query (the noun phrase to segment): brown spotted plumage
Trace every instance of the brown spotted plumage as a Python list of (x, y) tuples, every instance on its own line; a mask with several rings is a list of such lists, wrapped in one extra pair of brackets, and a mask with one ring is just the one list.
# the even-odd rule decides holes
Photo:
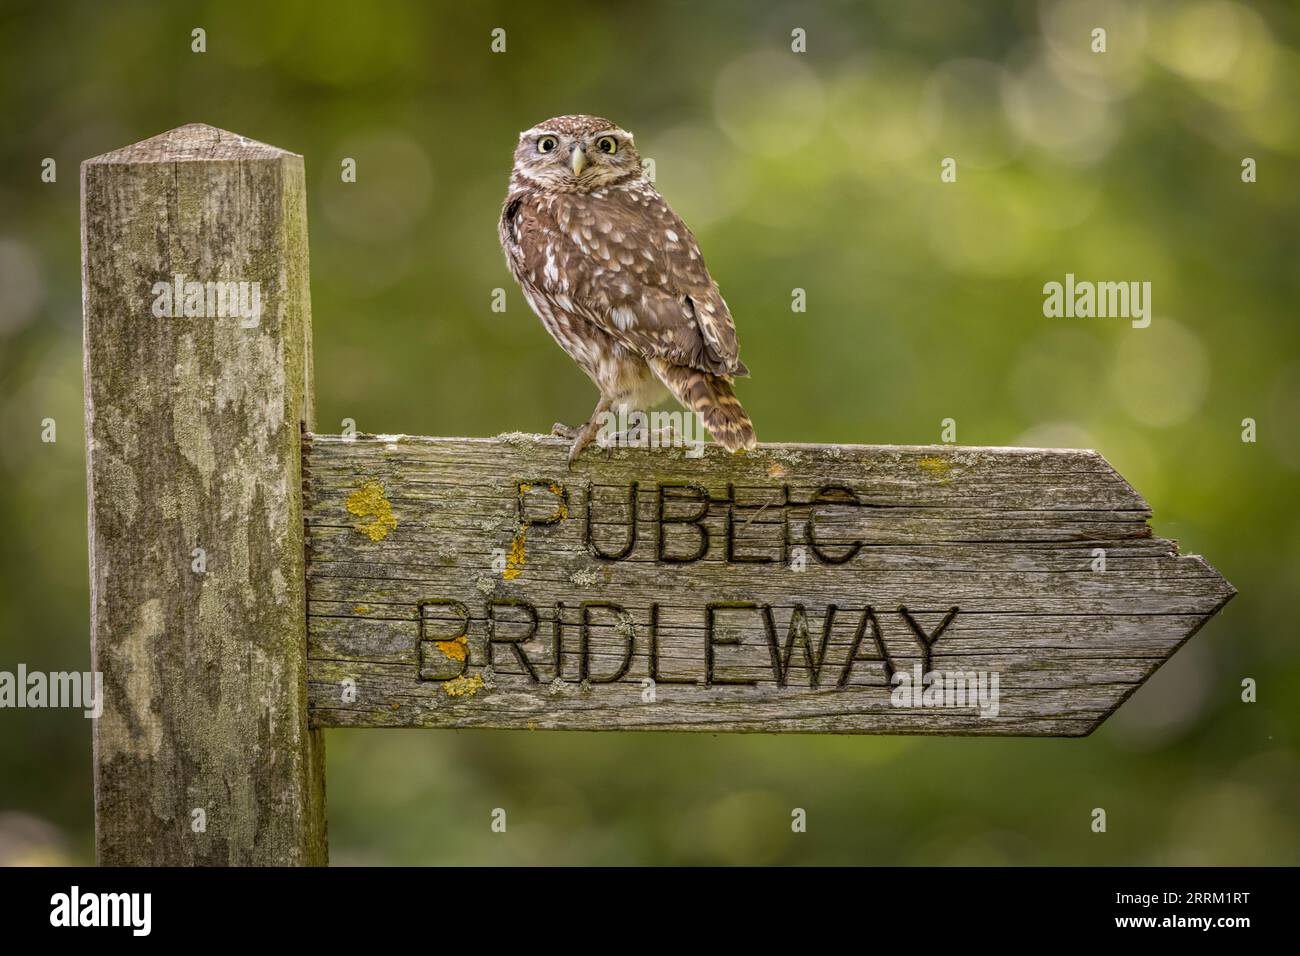
[(550, 334), (596, 384), (602, 394), (590, 421), (576, 432), (569, 460), (573, 460), (597, 433), (603, 413), (623, 409), (645, 410), (670, 394), (690, 410), (699, 412), (716, 441), (732, 451), (755, 446), (753, 426), (732, 390), (733, 378), (749, 374), (739, 357), (734, 325), (726, 304), (708, 272), (693, 235), (645, 177), (631, 135), (604, 118), (562, 115), (521, 133), (498, 231), (508, 264), (530, 304)]

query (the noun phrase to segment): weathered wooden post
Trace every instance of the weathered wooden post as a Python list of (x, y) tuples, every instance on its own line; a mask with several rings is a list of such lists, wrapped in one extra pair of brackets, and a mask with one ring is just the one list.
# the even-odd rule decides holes
[(305, 593), (300, 436), (311, 425), (312, 403), (308, 255), (303, 158), (202, 124), (190, 125), (87, 161), (82, 166), (83, 291), (93, 659), (105, 682), (105, 708), (94, 729), (96, 837), (101, 864), (322, 864), (326, 862), (321, 732), (309, 730), (306, 695)]

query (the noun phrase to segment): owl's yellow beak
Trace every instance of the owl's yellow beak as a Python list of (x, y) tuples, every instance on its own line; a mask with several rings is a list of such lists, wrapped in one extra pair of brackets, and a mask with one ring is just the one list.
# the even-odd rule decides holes
[(581, 146), (575, 146), (574, 150), (571, 156), (571, 167), (572, 171), (575, 176), (580, 175), (583, 170), (588, 164), (585, 152)]

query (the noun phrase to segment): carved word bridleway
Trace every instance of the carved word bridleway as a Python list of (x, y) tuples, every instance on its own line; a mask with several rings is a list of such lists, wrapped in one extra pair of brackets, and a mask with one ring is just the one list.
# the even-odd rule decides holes
[(1146, 502), (1094, 452), (1022, 449), (766, 446), (747, 456), (622, 449), (566, 468), (562, 443), (523, 435), (492, 440), (308, 436), (304, 452), (310, 708), (316, 726), (381, 725), (1082, 735), (1092, 729), (1234, 593), (1212, 567), (1151, 535)]

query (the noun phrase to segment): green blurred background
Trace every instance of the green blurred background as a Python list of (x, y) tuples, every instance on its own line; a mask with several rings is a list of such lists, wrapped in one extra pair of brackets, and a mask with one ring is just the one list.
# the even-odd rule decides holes
[[(931, 443), (951, 416), (962, 444), (1097, 447), (1154, 505), (1156, 531), (1209, 558), (1242, 593), (1090, 739), (1057, 740), (338, 731), (327, 732), (330, 850), (334, 863), (1300, 863), (1297, 472), (1300, 468), (1300, 13), (1294, 3), (685, 3), (418, 3), (412, 2), (16, 3), (0, 3), (0, 422), (0, 669), (85, 670), (89, 657), (78, 230), (78, 162), (188, 122), (208, 123), (304, 154), (308, 173), (318, 428), (481, 436), (583, 419), (596, 393), (530, 314), (504, 267), (494, 228), (518, 131), (556, 113), (595, 112), (633, 130), (665, 196), (692, 227), (734, 312), (751, 378), (740, 390), (764, 440)], [(0, 863), (93, 860), (90, 724), (75, 711), (0, 711)], [(1070, 272), (1087, 279), (1152, 281), (1154, 323), (1043, 318), (1041, 286)], [(492, 808), (508, 809), (508, 835), (489, 831)], [(790, 833), (790, 808), (808, 810), (808, 833)], [(939, 161), (957, 158), (958, 182), (940, 184)], [(1091, 833), (1091, 808), (1107, 808), (1109, 833)], [(1259, 703), (1240, 702), (1242, 678), (1258, 680)], [(1088, 51), (1095, 26), (1108, 29), (1108, 52)], [(342, 158), (357, 159), (358, 182), (340, 182)], [(1242, 158), (1258, 161), (1258, 183), (1241, 182)], [(190, 52), (192, 28), (207, 30), (207, 53)], [(43, 158), (57, 159), (57, 182), (40, 182)], [(1258, 420), (1258, 442), (1240, 440), (1244, 417)], [(790, 52), (792, 29), (807, 31), (807, 53)], [(793, 288), (807, 290), (807, 313), (791, 313)], [(507, 52), (489, 51), (495, 27), (507, 30)], [(57, 443), (40, 441), (45, 417), (57, 420)], [(508, 312), (490, 311), (496, 287), (507, 289)]]

